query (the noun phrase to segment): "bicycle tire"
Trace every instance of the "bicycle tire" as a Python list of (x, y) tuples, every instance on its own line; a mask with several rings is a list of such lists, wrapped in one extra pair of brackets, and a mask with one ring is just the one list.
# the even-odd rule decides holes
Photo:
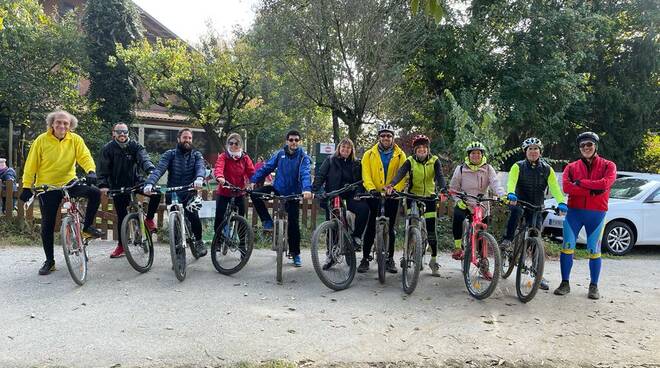
[[(144, 225), (141, 229), (139, 213), (130, 213), (123, 219), (121, 226), (121, 231), (124, 249), (129, 264), (137, 271), (141, 273), (148, 272), (153, 264), (154, 254), (154, 250), (151, 233)], [(139, 260), (143, 257), (143, 261)]]
[[(465, 284), (469, 294), (475, 298), (480, 300), (488, 298), (496, 289), (500, 274), (501, 267), (499, 262), (501, 262), (499, 248), (496, 240), (492, 235), (484, 231), (479, 231), (477, 235), (477, 244), (482, 244), (485, 240), (488, 252), (487, 258), (478, 255), (478, 263), (477, 271), (473, 276), (470, 271), (472, 267), (471, 257), (473, 244), (471, 242), (467, 242), (464, 255), (463, 264), (463, 272)], [(488, 256), (492, 253), (494, 267), (490, 267), (490, 263)], [(488, 284), (485, 288), (481, 288), (482, 280), (486, 280)], [(483, 270), (484, 266), (488, 269), (485, 271)], [(480, 251), (484, 248), (480, 247)], [(489, 275), (486, 274), (488, 271)]]
[[(329, 220), (320, 224), (315, 230), (312, 236), (311, 249), (311, 255), (312, 261), (316, 274), (324, 285), (333, 290), (338, 291), (343, 290), (349, 287), (353, 280), (356, 272), (356, 260), (355, 253), (350, 242), (345, 234), (340, 234), (339, 229), (340, 223), (336, 220)], [(332, 257), (336, 262), (329, 270), (323, 270), (319, 255), (320, 252), (326, 253), (326, 257)], [(348, 268), (348, 272), (344, 274), (337, 272), (343, 260)], [(328, 239), (334, 239), (334, 237), (340, 237), (337, 242), (333, 242), (331, 249), (325, 244)], [(336, 280), (329, 276), (337, 274), (345, 277), (340, 277)]]
[(169, 232), (170, 250), (173, 268), (176, 278), (180, 281), (184, 281), (186, 276), (186, 251), (183, 245), (183, 237), (181, 233), (181, 222), (177, 212), (169, 214)]
[[(538, 237), (531, 237), (527, 239), (527, 243), (520, 254), (517, 270), (516, 281), (516, 290), (519, 300), (524, 303), (531, 301), (537, 293), (540, 284), (543, 277), (545, 252), (543, 243)], [(523, 274), (529, 271), (529, 275), (533, 275), (533, 280), (523, 280)], [(531, 266), (526, 265), (526, 261), (531, 261)], [(532, 248), (531, 254), (527, 252), (529, 248)], [(528, 284), (528, 287), (522, 287)], [(529, 292), (526, 291), (529, 287)]]
[(376, 255), (378, 271), (378, 279), (381, 284), (384, 284), (386, 279), (386, 263), (387, 257), (386, 252), (387, 252), (386, 248), (388, 243), (387, 224), (377, 224), (376, 229)]
[(80, 286), (82, 286), (86, 282), (88, 270), (87, 260), (87, 256), (85, 248), (79, 249), (77, 237), (81, 236), (80, 232), (77, 236), (76, 227), (73, 220), (70, 216), (66, 216), (62, 219), (61, 228), (61, 234), (63, 251), (66, 264), (69, 272), (74, 282)]
[(284, 236), (284, 220), (278, 219), (275, 223), (274, 241), (276, 245), (276, 280), (279, 284), (283, 282), (283, 259), (285, 250), (284, 241), (285, 241)]
[(509, 253), (500, 251), (502, 260), (501, 265), (502, 266), (501, 277), (504, 279), (508, 278), (512, 273), (515, 266), (517, 262), (516, 261), (519, 257), (519, 253), (523, 246), (519, 243), (524, 240), (523, 239), (522, 235), (519, 233), (515, 235), (512, 245), (513, 250)]
[(408, 227), (408, 243), (405, 248), (403, 257), (402, 268), (402, 283), (403, 289), (406, 294), (411, 294), (415, 289), (419, 280), (420, 268), (424, 251), (421, 232), (419, 228), (415, 226)]
[[(253, 250), (254, 242), (254, 235), (251, 227), (246, 219), (239, 215), (233, 214), (228, 221), (224, 220), (216, 230), (211, 248), (211, 257), (213, 265), (218, 272), (225, 275), (231, 275), (241, 270), (248, 262)], [(224, 228), (228, 225), (231, 230), (231, 239), (227, 239)], [(236, 265), (228, 268), (228, 264), (232, 264), (231, 259), (234, 256), (239, 257)]]

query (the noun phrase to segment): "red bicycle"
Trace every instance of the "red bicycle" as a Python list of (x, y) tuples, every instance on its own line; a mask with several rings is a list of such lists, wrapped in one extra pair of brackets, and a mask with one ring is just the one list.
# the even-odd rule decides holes
[(499, 279), (501, 258), (498, 244), (494, 237), (487, 231), (488, 225), (483, 222), (485, 209), (483, 202), (501, 202), (496, 198), (489, 198), (482, 195), (475, 196), (462, 192), (451, 191), (450, 194), (466, 202), (470, 200), (476, 201), (476, 205), (467, 207), (470, 213), (463, 222), (463, 231), (462, 244), (464, 251), (462, 269), (466, 286), (469, 293), (477, 299), (484, 299), (490, 296), (497, 286)]

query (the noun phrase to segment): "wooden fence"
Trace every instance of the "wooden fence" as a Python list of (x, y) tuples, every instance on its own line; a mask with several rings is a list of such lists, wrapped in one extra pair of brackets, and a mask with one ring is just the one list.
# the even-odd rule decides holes
[[(35, 221), (35, 207), (38, 207), (39, 201), (35, 200), (32, 205), (25, 211), (23, 207), (23, 202), (17, 200), (17, 209), (14, 211), (11, 210), (14, 197), (18, 198), (22, 188), (19, 188), (17, 192), (13, 191), (13, 181), (2, 182), (2, 189), (0, 189), (2, 200), (6, 201), (6, 205), (7, 209), (1, 218), (4, 220), (8, 220), (32, 223)], [(117, 241), (118, 233), (115, 229), (116, 221), (116, 215), (112, 208), (112, 201), (107, 195), (102, 195), (99, 209), (96, 216), (95, 226), (106, 234), (104, 239), (108, 239), (108, 231), (112, 230), (112, 239)], [(302, 227), (311, 231), (316, 228), (319, 215), (324, 213), (317, 200), (303, 200), (300, 205), (301, 209), (300, 215)], [(247, 218), (252, 222), (253, 226), (257, 225), (257, 215), (250, 199), (246, 197)], [(166, 208), (164, 195), (162, 201), (158, 209), (156, 217), (158, 228), (162, 228), (164, 221)], [(451, 215), (451, 207), (448, 207), (447, 202), (443, 202), (438, 207), (438, 215)], [(201, 197), (205, 200), (214, 200), (213, 194), (207, 190), (202, 190)], [(60, 212), (59, 210), (55, 229), (59, 228), (60, 220)], [(273, 202), (270, 201), (265, 204), (270, 211), (273, 207)], [(36, 215), (40, 216), (37, 209)], [(146, 197), (140, 197), (146, 201)]]

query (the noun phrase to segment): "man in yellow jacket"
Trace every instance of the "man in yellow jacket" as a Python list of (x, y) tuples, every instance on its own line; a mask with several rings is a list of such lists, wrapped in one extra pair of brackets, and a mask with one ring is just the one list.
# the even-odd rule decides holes
[[(77, 185), (68, 190), (69, 194), (74, 197), (86, 197), (87, 201), (83, 231), (85, 237), (97, 238), (103, 236), (102, 232), (92, 226), (100, 201), (100, 192), (98, 188), (90, 186), (96, 184), (95, 164), (89, 150), (80, 136), (72, 132), (76, 128), (78, 120), (68, 112), (60, 110), (51, 113), (46, 117), (47, 131), (36, 138), (30, 148), (23, 172), (23, 189), (19, 199), (25, 202), (29, 201), (33, 194), (32, 188), (41, 186), (45, 184), (58, 187), (66, 185), (76, 178), (75, 168), (77, 163), (87, 174), (86, 179), (87, 185)], [(62, 191), (49, 191), (40, 195), (41, 227), (41, 234), (46, 260), (39, 271), (39, 275), (46, 275), (55, 269), (53, 245), (56, 216), (63, 196)]]
[[(361, 160), (363, 185), (366, 190), (373, 194), (382, 194), (386, 185), (395, 175), (406, 159), (405, 153), (394, 142), (394, 129), (389, 123), (381, 123), (378, 128), (378, 143), (366, 152)], [(378, 198), (368, 199), (370, 214), (364, 238), (363, 257), (357, 271), (362, 274), (369, 270), (369, 258), (375, 235), (376, 219), (380, 214), (380, 202)], [(394, 229), (399, 204), (399, 200), (387, 199), (384, 206), (384, 215), (389, 218), (389, 257), (386, 263), (387, 272), (398, 273), (393, 259), (395, 238)], [(393, 188), (399, 191), (403, 190), (408, 182), (406, 177)]]

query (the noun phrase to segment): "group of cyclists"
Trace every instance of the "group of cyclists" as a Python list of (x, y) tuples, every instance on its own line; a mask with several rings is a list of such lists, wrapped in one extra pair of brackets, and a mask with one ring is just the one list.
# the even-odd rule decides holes
[[(378, 126), (376, 143), (358, 161), (354, 143), (348, 138), (342, 139), (333, 155), (325, 160), (312, 181), (310, 157), (302, 147), (302, 135), (296, 130), (288, 131), (282, 148), (255, 169), (255, 164), (244, 150), (242, 137), (234, 132), (227, 137), (225, 149), (215, 161), (214, 175), (217, 181), (215, 222), (216, 232), (232, 197), (243, 196), (247, 192), (234, 190), (250, 188), (251, 200), (265, 230), (273, 229), (273, 221), (259, 193), (282, 195), (298, 194), (308, 200), (321, 191), (331, 192), (357, 182), (363, 183), (359, 189), (342, 193), (348, 209), (356, 216), (351, 236), (355, 250), (362, 250), (362, 258), (357, 270), (360, 274), (368, 272), (381, 196), (385, 196), (384, 213), (389, 220), (389, 249), (386, 270), (391, 273), (398, 273), (394, 259), (395, 227), (400, 200), (387, 197), (393, 193), (405, 191), (428, 198), (423, 207), (431, 255), (428, 265), (432, 276), (440, 276), (436, 232), (437, 202), (451, 197), (456, 203), (453, 212), (452, 231), (454, 242), (453, 259), (460, 260), (465, 256), (462, 247), (463, 221), (476, 204), (453, 195), (462, 191), (472, 196), (488, 195), (489, 191), (509, 204), (510, 213), (501, 248), (510, 247), (518, 221), (523, 216), (531, 221), (530, 212), (515, 205), (521, 200), (542, 207), (547, 188), (558, 202), (559, 211), (565, 213), (564, 238), (560, 259), (562, 281), (554, 293), (562, 296), (570, 292), (569, 282), (576, 237), (582, 227), (586, 229), (591, 279), (588, 298), (599, 299), (598, 283), (601, 266), (600, 247), (610, 188), (616, 177), (616, 165), (598, 155), (599, 136), (592, 132), (581, 133), (576, 139), (581, 157), (567, 166), (562, 177), (563, 191), (569, 195), (567, 204), (552, 167), (542, 159), (543, 145), (538, 138), (528, 138), (521, 144), (526, 158), (517, 162), (510, 169), (506, 188), (499, 182), (496, 171), (488, 162), (487, 148), (477, 140), (466, 145), (464, 162), (455, 168), (448, 185), (443, 174), (439, 158), (431, 152), (430, 138), (420, 134), (413, 138), (411, 156), (407, 155), (395, 142), (395, 129), (386, 122)], [(46, 131), (33, 142), (23, 171), (21, 201), (28, 202), (34, 194), (32, 189), (45, 184), (62, 186), (76, 179), (76, 164), (86, 172), (85, 185), (79, 184), (69, 190), (71, 196), (87, 198), (83, 235), (95, 239), (104, 234), (93, 226), (102, 192), (143, 183), (143, 193), (150, 197), (145, 223), (150, 230), (155, 230), (154, 215), (162, 197), (153, 187), (167, 171), (167, 187), (191, 185), (201, 190), (206, 174), (204, 157), (193, 145), (193, 131), (185, 128), (178, 131), (176, 147), (165, 152), (156, 166), (151, 162), (144, 147), (130, 138), (126, 123), (116, 123), (112, 129), (112, 140), (102, 147), (98, 169), (82, 137), (73, 132), (79, 121), (70, 113), (60, 110), (47, 114)], [(45, 276), (55, 269), (53, 250), (54, 228), (62, 193), (54, 191), (41, 194), (41, 234), (46, 260), (38, 272)], [(202, 238), (202, 225), (197, 211), (201, 208), (201, 197), (187, 190), (177, 197), (185, 205), (185, 217), (189, 220), (195, 241), (191, 248), (198, 258), (207, 253)], [(288, 247), (294, 266), (301, 267), (300, 246), (300, 213), (299, 200), (286, 202)], [(126, 213), (130, 198), (118, 195), (113, 198), (119, 224)], [(122, 256), (124, 239), (120, 239), (110, 258)], [(276, 174), (271, 184), (254, 189), (254, 183), (261, 183), (272, 173)], [(371, 198), (357, 199), (357, 192), (371, 193)], [(235, 201), (242, 216), (246, 211), (242, 201)], [(322, 268), (333, 268), (333, 262), (329, 257)], [(167, 193), (165, 202), (170, 203), (172, 193)], [(322, 204), (328, 217), (328, 204)], [(235, 189), (229, 190), (224, 184), (230, 184)]]

